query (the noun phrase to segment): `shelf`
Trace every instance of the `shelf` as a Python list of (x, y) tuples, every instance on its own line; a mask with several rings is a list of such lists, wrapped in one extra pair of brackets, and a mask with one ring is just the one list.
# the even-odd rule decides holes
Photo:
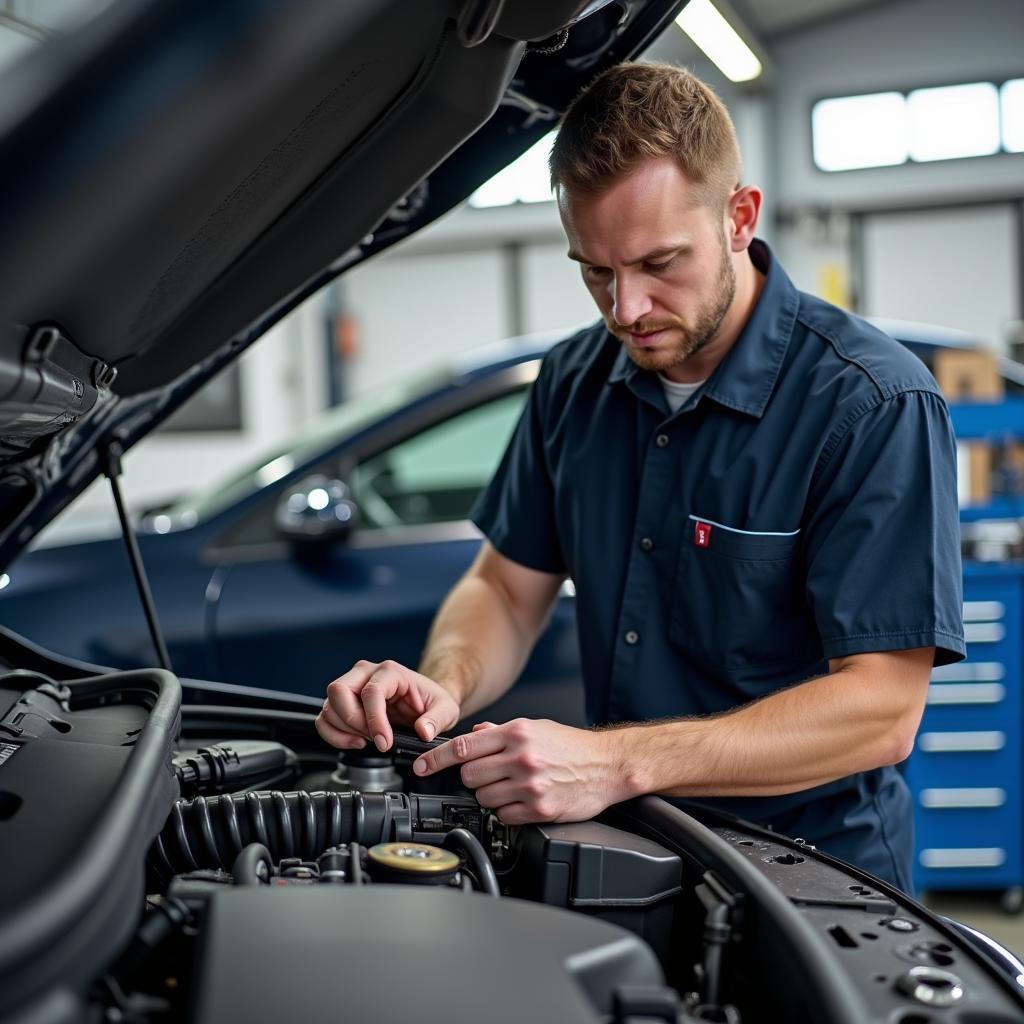
[(949, 407), (955, 435), (958, 441), (983, 440), (997, 441), (1007, 436), (1024, 438), (1024, 398), (1009, 397), (997, 402), (985, 401), (949, 403)]
[(961, 522), (972, 522), (984, 519), (1014, 519), (1024, 517), (1024, 496), (1007, 496), (994, 498), (989, 502), (983, 505), (962, 506), (959, 511)]

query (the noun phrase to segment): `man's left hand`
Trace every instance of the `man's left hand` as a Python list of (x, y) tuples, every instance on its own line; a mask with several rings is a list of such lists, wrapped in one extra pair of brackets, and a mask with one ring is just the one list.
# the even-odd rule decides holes
[(616, 731), (588, 731), (545, 720), (517, 719), (502, 725), (482, 724), (421, 756), (414, 764), (416, 775), (423, 776), (460, 764), (463, 784), (474, 792), (480, 805), (494, 810), (506, 825), (545, 821), (578, 821), (590, 819), (612, 804), (628, 798), (625, 769)]

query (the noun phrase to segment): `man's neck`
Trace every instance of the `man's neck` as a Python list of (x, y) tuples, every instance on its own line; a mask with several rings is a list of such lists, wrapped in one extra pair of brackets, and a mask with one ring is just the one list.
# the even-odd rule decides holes
[(664, 376), (669, 380), (680, 383), (691, 383), (706, 380), (732, 348), (753, 313), (765, 282), (765, 275), (756, 267), (745, 250), (735, 262), (736, 280), (736, 291), (732, 302), (714, 338), (702, 349), (688, 358), (681, 364), (664, 371)]

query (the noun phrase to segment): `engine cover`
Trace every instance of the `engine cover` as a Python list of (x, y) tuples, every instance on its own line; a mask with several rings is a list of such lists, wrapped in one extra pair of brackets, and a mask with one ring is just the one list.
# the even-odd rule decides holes
[(620, 985), (663, 985), (663, 973), (652, 951), (642, 940), (621, 928), (573, 913), (513, 899), (497, 899), (480, 894), (380, 884), (353, 888), (244, 887), (213, 893), (204, 921), (195, 973), (195, 1001), (187, 1018), (197, 1024), (218, 1024), (226, 1020), (243, 1020), (250, 1024), (276, 1024), (288, 1020), (341, 1020), (428, 1024), (449, 1024), (453, 1005), (477, 1008), (477, 1019), (494, 1024), (520, 1024), (524, 1020), (595, 1024), (611, 1012), (613, 991)]

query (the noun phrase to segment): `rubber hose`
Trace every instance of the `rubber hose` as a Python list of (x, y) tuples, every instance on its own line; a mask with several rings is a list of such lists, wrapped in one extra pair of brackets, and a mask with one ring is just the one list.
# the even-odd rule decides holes
[(231, 871), (235, 885), (265, 885), (269, 884), (273, 868), (273, 862), (269, 850), (263, 845), (259, 843), (249, 843), (238, 855), (233, 864)]
[(355, 841), (367, 846), (390, 841), (407, 841), (412, 838), (413, 812), (409, 797), (400, 793), (277, 792), (273, 791), (201, 797), (176, 802), (165, 826), (150, 850), (149, 866), (157, 879), (165, 882), (177, 874), (202, 869), (228, 869), (246, 846), (257, 842), (266, 848), (273, 863), (290, 856), (313, 861), (327, 848)]
[(465, 854), (484, 892), (495, 897), (500, 896), (500, 890), (495, 870), (480, 841), (469, 830), (459, 827), (453, 829), (446, 834), (444, 841), (445, 847), (454, 848)]

